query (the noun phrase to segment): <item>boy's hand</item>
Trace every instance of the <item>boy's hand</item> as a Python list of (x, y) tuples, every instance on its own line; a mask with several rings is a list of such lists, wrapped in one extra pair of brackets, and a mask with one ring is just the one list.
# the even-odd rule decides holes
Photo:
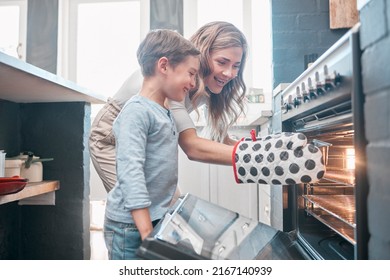
[(140, 209), (135, 209), (131, 211), (131, 214), (142, 239), (140, 240), (144, 240), (153, 230), (153, 226), (150, 218), (149, 209), (147, 208), (144, 208)]

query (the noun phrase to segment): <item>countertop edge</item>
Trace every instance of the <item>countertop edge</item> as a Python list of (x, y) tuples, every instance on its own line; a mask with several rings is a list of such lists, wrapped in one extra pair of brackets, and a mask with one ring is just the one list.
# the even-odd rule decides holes
[[(8, 55), (4, 53), (0, 52), (0, 74), (1, 87), (0, 90), (0, 99), (23, 103), (44, 102), (61, 102), (84, 101), (96, 104), (102, 104), (106, 102), (106, 98), (102, 95), (80, 86), (73, 82), (35, 66)], [(48, 83), (52, 86), (58, 87), (58, 89), (61, 93), (57, 95), (42, 93), (48, 95), (42, 97), (42, 95), (36, 96), (24, 91), (22, 80), (27, 82), (33, 79), (35, 84), (42, 84), (44, 89), (48, 88)], [(18, 83), (12, 82), (13, 76)], [(5, 71), (10, 74), (4, 75)]]

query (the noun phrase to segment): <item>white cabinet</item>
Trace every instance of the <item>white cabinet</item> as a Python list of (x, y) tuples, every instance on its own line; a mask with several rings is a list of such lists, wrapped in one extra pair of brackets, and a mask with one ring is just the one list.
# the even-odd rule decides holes
[(235, 183), (233, 171), (233, 167), (202, 163), (189, 160), (183, 151), (179, 148), (179, 186), (182, 193), (190, 193), (196, 196), (236, 212), (242, 215), (253, 219), (258, 220), (258, 192), (256, 184), (239, 184)]
[(265, 185), (259, 184), (258, 188), (259, 202), (259, 214), (258, 212), (260, 222), (269, 225), (271, 225), (271, 202), (270, 185)]
[(190, 161), (179, 146), (179, 168), (178, 175), (179, 179), (178, 181), (178, 185), (182, 194), (190, 193), (196, 196), (205, 200), (210, 201), (210, 196), (209, 187), (210, 183), (209, 174), (209, 164), (202, 163), (194, 161)]
[(233, 168), (230, 166), (224, 166), (210, 165), (210, 201), (228, 209), (232, 210), (252, 219), (258, 220), (258, 210), (257, 212), (258, 204), (258, 191), (257, 184), (237, 184), (234, 179)]

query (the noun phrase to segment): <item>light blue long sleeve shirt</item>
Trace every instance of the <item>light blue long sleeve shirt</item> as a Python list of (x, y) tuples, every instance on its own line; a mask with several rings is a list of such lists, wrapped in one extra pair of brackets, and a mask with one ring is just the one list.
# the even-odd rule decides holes
[(155, 102), (141, 96), (137, 95), (127, 101), (114, 123), (113, 128), (116, 140), (116, 159), (117, 181), (116, 186), (108, 193), (106, 209), (106, 217), (114, 221), (125, 223), (134, 223), (130, 210), (149, 207), (150, 216), (152, 221), (162, 218), (166, 212), (176, 189), (178, 176), (178, 133), (172, 116), (169, 110), (165, 109)]

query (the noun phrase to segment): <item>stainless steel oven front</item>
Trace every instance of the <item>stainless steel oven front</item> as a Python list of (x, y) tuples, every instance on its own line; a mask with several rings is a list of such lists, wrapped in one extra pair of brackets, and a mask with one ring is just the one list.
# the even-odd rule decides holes
[(363, 107), (364, 103), (360, 75), (359, 25), (356, 25), (307, 69), (281, 93), (281, 118), (283, 131), (302, 132), (308, 137), (308, 141), (312, 142), (322, 149), (326, 167), (326, 175), (319, 183), (288, 186), (283, 186), (284, 196), (284, 212), (290, 224), (287, 228), (294, 231), (298, 242), (313, 259), (366, 259), (368, 236), (366, 212), (367, 182), (365, 167), (365, 148), (366, 144), (364, 128)]

